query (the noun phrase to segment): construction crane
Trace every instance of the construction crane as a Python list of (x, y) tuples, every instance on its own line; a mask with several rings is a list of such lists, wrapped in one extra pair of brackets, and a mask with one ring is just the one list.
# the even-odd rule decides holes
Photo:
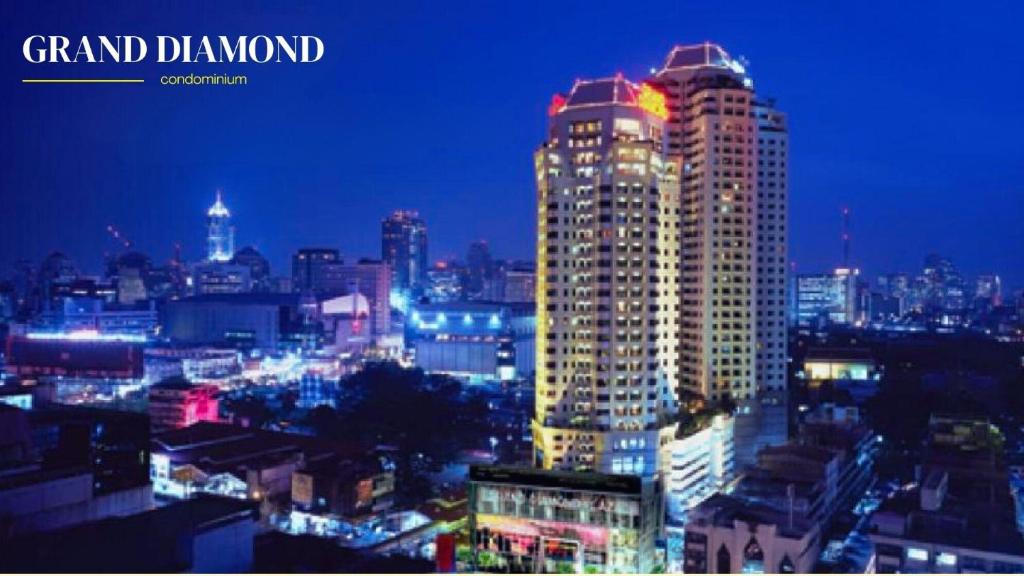
[(107, 233), (117, 242), (123, 246), (126, 250), (131, 248), (132, 244), (117, 228), (112, 225), (108, 225), (106, 228)]

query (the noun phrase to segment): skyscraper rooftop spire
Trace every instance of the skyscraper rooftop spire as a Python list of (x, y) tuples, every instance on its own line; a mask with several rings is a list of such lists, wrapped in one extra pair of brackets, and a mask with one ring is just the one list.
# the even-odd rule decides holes
[(234, 256), (234, 230), (230, 222), (231, 214), (223, 202), (221, 191), (219, 189), (216, 194), (216, 202), (207, 210), (207, 259), (212, 262), (227, 262)]
[(216, 193), (216, 201), (209, 209), (207, 213), (209, 217), (230, 217), (230, 213), (222, 199), (222, 194), (219, 189)]

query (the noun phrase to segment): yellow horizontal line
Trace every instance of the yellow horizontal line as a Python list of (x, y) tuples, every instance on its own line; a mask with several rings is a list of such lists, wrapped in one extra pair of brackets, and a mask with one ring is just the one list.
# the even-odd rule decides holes
[(143, 83), (144, 79), (22, 79), (22, 83)]

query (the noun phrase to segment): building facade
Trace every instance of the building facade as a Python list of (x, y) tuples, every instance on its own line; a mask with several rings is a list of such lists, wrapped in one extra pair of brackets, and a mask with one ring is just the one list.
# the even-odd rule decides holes
[(831, 274), (805, 274), (796, 276), (796, 321), (799, 326), (820, 326), (828, 324), (852, 324), (858, 319), (857, 300), (857, 281), (860, 270), (847, 268), (838, 268)]
[(194, 385), (181, 378), (176, 378), (152, 385), (148, 391), (148, 410), (152, 428), (155, 433), (182, 428), (201, 422), (215, 422), (219, 421), (217, 396), (218, 388), (212, 385)]
[(787, 515), (771, 507), (718, 493), (692, 510), (685, 532), (685, 559), (684, 572), (689, 573), (803, 573), (812, 573), (821, 548), (819, 525), (799, 516)]
[(720, 414), (712, 417), (702, 428), (674, 442), (672, 446), (671, 472), (668, 478), (666, 499), (669, 524), (680, 525), (685, 523), (687, 511), (721, 489), (735, 477), (734, 454), (734, 431), (735, 419), (728, 415)]
[(681, 167), (682, 238), (680, 375), (682, 387), (715, 402), (728, 398), (739, 401), (744, 418), (737, 421), (737, 455), (749, 461), (760, 445), (785, 440), (786, 289), (788, 136), (785, 118), (770, 102), (758, 98), (742, 64), (714, 43), (674, 47), (656, 78), (668, 96), (667, 157)]
[(390, 268), (386, 263), (379, 261), (362, 259), (355, 263), (349, 264), (340, 264), (337, 271), (341, 283), (345, 285), (342, 293), (347, 295), (360, 294), (367, 298), (370, 309), (370, 328), (374, 336), (382, 336), (391, 332), (391, 315), (390, 296), (392, 276)]
[(333, 288), (340, 288), (340, 282), (336, 277), (336, 265), (342, 262), (340, 253), (337, 249), (319, 248), (302, 248), (292, 258), (292, 289), (297, 292), (310, 291), (314, 293), (321, 293), (326, 292)]
[(451, 302), (453, 303), (419, 304), (412, 306), (405, 328), (406, 343), (413, 352), (415, 365), (428, 372), (443, 373), (475, 381), (505, 381), (528, 376), (535, 368), (535, 346), (536, 318), (533, 306), (477, 302)]
[(654, 546), (664, 529), (660, 478), (522, 469), (493, 466), (473, 466), (470, 471), (469, 498), (469, 525), (474, 571), (532, 573), (651, 573), (664, 566)]
[(382, 238), (381, 259), (390, 266), (393, 274), (393, 288), (406, 293), (421, 293), (427, 286), (428, 257), (427, 230), (425, 222), (420, 218), (417, 212), (397, 210), (382, 221)]
[(535, 464), (545, 468), (645, 474), (658, 470), (668, 459), (662, 455), (672, 438), (676, 409), (676, 344), (678, 337), (678, 223), (679, 189), (677, 165), (664, 160), (666, 97), (650, 84), (636, 84), (620, 77), (576, 82), (568, 96), (555, 95), (549, 110), (549, 135), (546, 143), (534, 154), (538, 191), (536, 411), (534, 421)]

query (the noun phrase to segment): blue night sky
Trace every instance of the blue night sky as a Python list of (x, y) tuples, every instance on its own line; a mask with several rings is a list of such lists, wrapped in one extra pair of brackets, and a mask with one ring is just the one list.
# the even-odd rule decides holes
[[(181, 241), (189, 258), (202, 254), (204, 212), (219, 187), (234, 212), (238, 246), (253, 244), (270, 258), (275, 274), (286, 273), (289, 254), (301, 246), (333, 245), (349, 256), (379, 256), (379, 220), (394, 208), (418, 208), (430, 226), (431, 258), (463, 254), (471, 239), (486, 238), (496, 256), (532, 258), (535, 224), (532, 152), (544, 137), (548, 99), (578, 78), (623, 73), (638, 80), (661, 62), (673, 44), (712, 40), (748, 59), (756, 87), (789, 114), (791, 134), (791, 257), (803, 273), (840, 263), (840, 206), (853, 210), (853, 261), (871, 275), (894, 270), (917, 271), (929, 250), (947, 254), (968, 274), (996, 271), (1012, 286), (1024, 286), (1024, 155), (1020, 141), (1024, 128), (1024, 2), (593, 2), (247, 2), (48, 3), (4, 2), (0, 8), (0, 171), (0, 264), (27, 256), (37, 261), (54, 248), (66, 251), (84, 268), (98, 272), (103, 251), (114, 249), (104, 227), (114, 223), (158, 262), (170, 257), (172, 242)], [(30, 34), (214, 35), (313, 34), (325, 40), (325, 57), (317, 64), (156, 64), (154, 54), (143, 64), (30, 65), (21, 58), (21, 42)], [(161, 73), (247, 73), (246, 87), (168, 87), (158, 84)], [(145, 85), (22, 85), (22, 77), (140, 77)]]

